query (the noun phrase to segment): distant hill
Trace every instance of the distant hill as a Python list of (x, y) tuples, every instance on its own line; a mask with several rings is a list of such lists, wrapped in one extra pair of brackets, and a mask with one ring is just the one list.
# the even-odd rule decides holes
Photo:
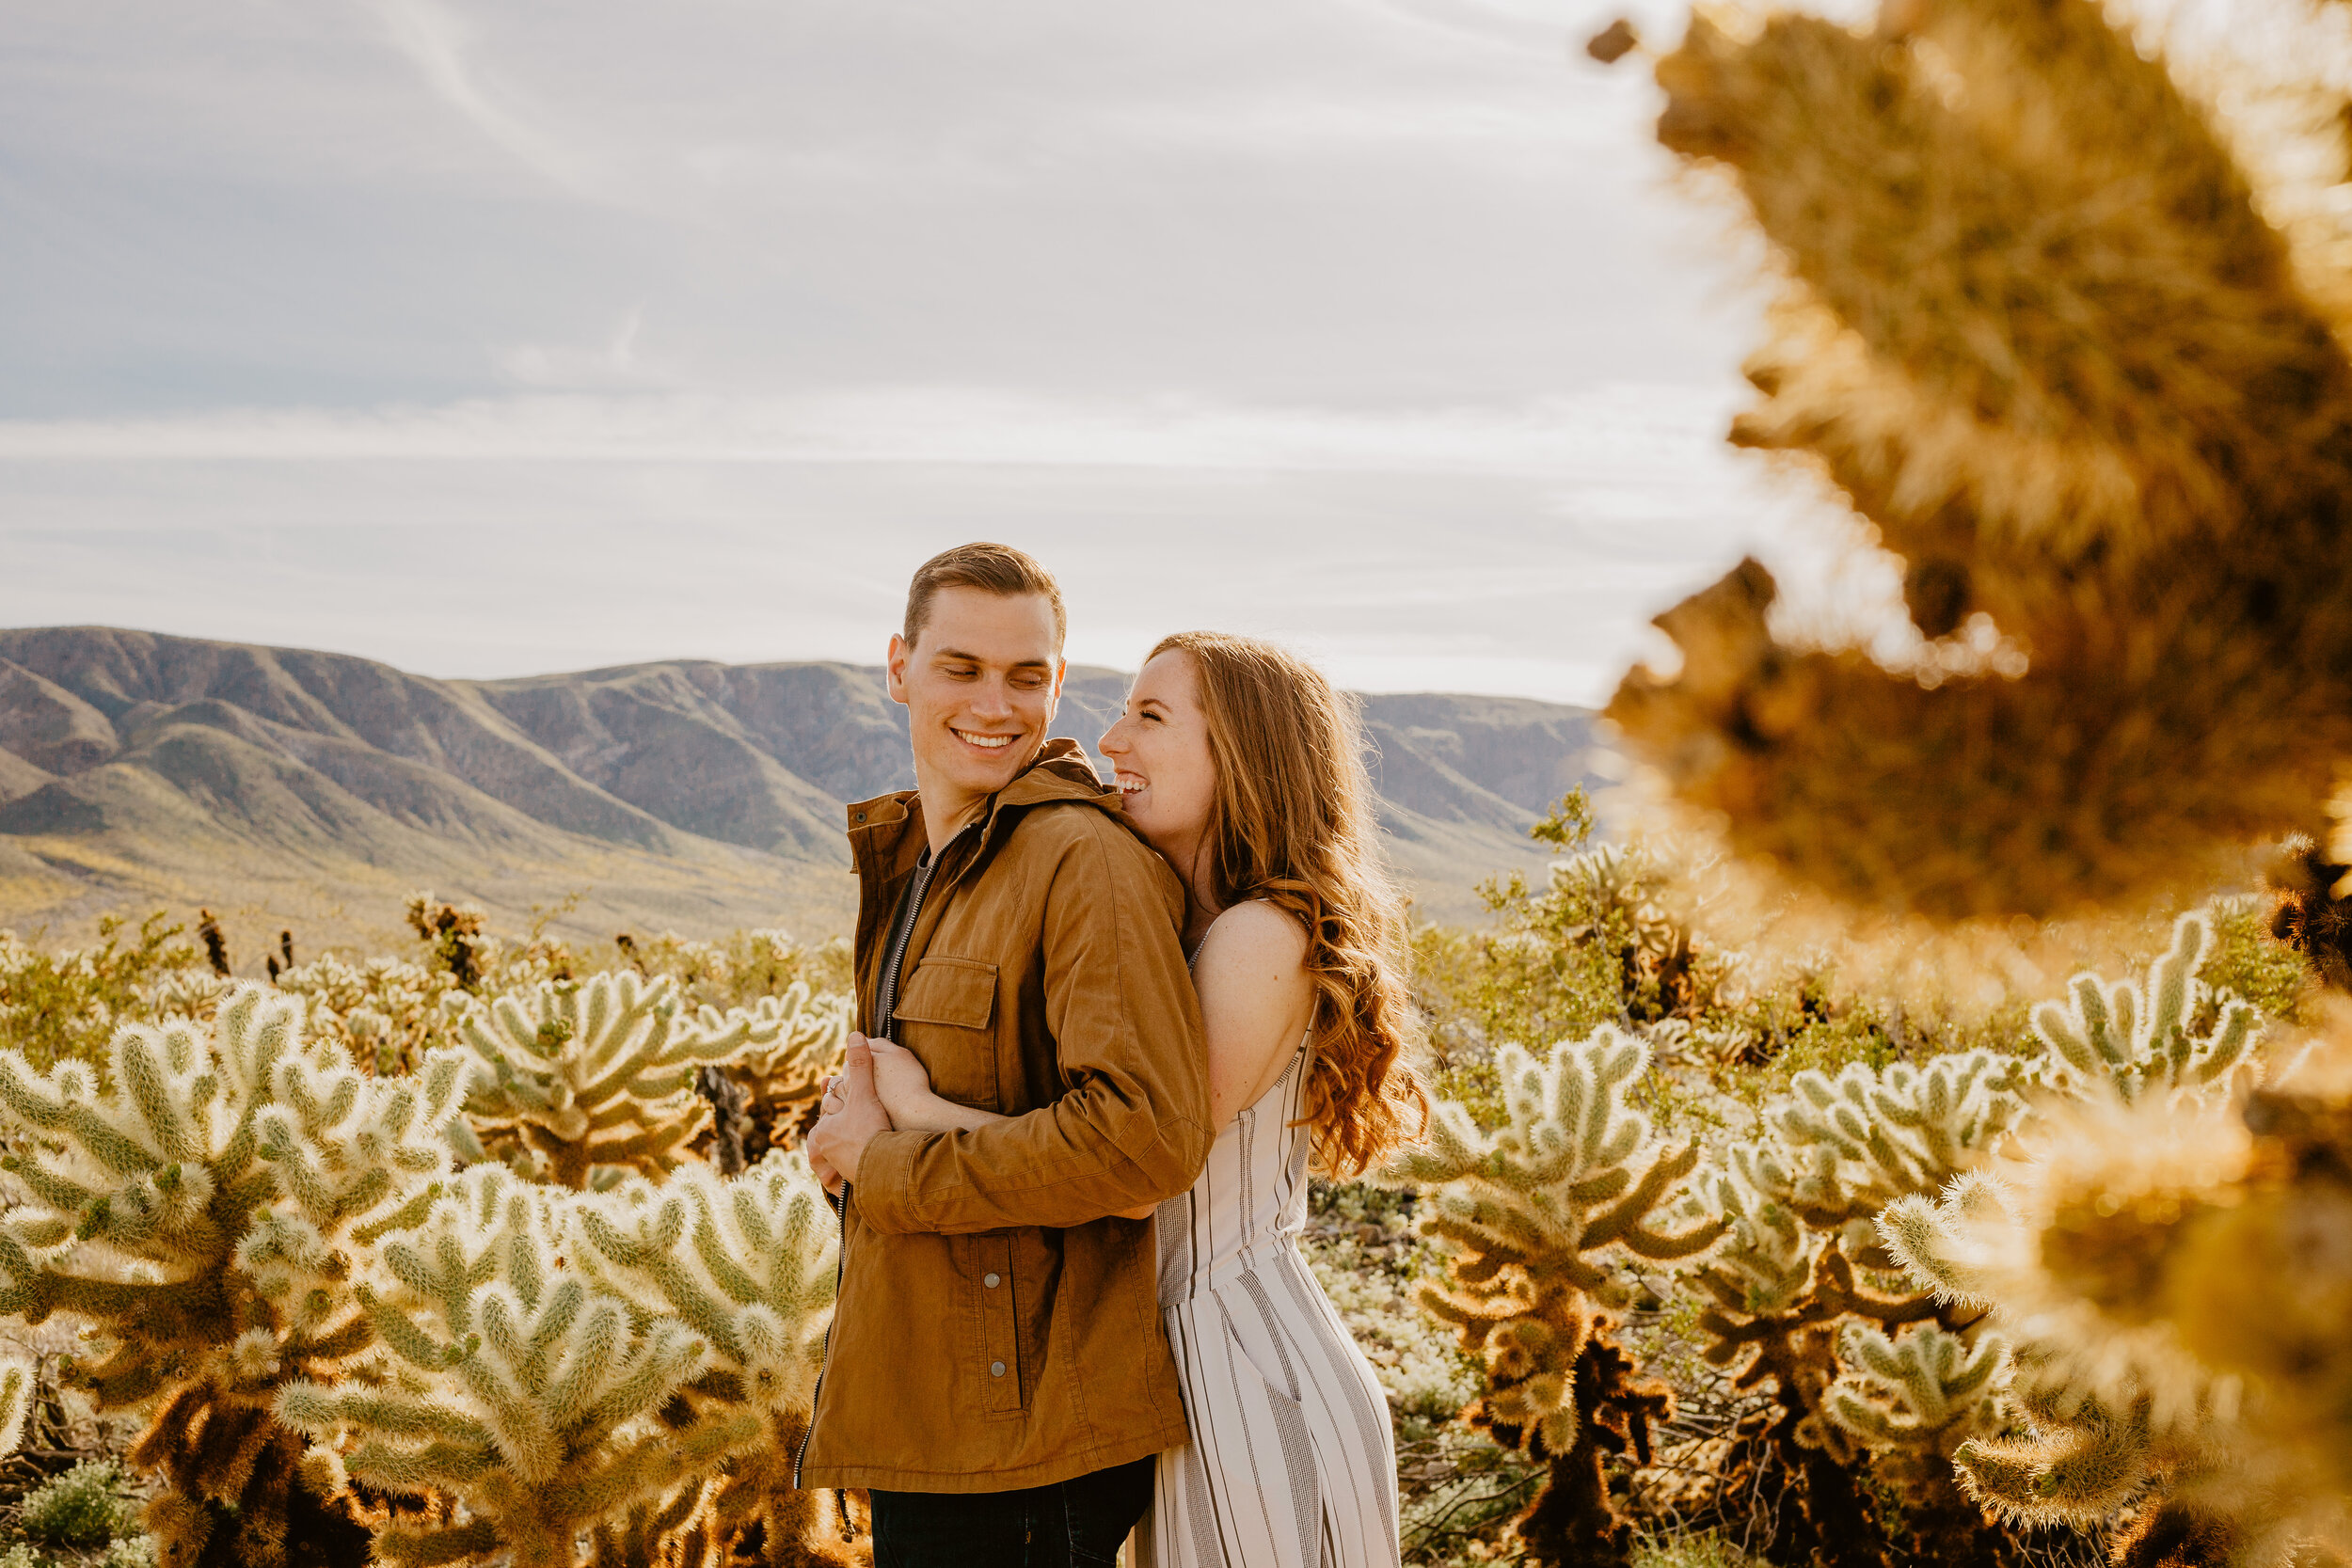
[[(811, 935), (846, 927), (852, 907), (840, 803), (912, 784), (904, 710), (887, 699), (879, 668), (829, 663), (734, 665), (687, 659), (501, 681), (437, 681), (360, 657), (92, 627), (0, 630), (0, 925), (76, 935), (104, 911), (209, 904), (228, 917), (233, 947), (250, 954), (282, 925), (309, 944), (385, 940), (414, 889), (483, 903), (507, 927), (580, 895), (552, 928), (599, 936), (628, 926), (708, 934), (741, 925), (784, 925)], [(1496, 869), (1543, 863), (1525, 828), (1587, 771), (1591, 714), (1553, 704), (1472, 696), (1374, 695), (1363, 704), (1391, 860), (1425, 914), (1460, 920), (1475, 914), (1474, 882)], [(1092, 744), (1118, 710), (1126, 677), (1090, 667), (1073, 671), (1057, 730)]]

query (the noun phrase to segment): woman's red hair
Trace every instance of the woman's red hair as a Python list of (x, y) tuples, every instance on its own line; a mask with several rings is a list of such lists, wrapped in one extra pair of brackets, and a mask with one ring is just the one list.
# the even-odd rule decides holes
[(1248, 899), (1263, 900), (1297, 917), (1310, 936), (1306, 965), (1316, 989), (1313, 1067), (1307, 1086), (1305, 1122), (1313, 1129), (1315, 1164), (1329, 1175), (1352, 1179), (1421, 1133), (1429, 1103), (1409, 1053), (1420, 1024), (1404, 978), (1407, 947), (1403, 905), (1381, 863), (1360, 730), (1353, 704), (1307, 661), (1271, 642), (1232, 634), (1186, 631), (1162, 639), (1151, 655), (1178, 650), (1191, 657), (1217, 777), (1204, 842), (1208, 890), (1220, 909)]

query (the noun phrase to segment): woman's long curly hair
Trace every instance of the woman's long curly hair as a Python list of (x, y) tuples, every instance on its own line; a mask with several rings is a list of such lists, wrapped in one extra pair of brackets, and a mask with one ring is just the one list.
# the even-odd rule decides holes
[(1181, 650), (1193, 659), (1216, 780), (1203, 842), (1207, 889), (1219, 908), (1256, 898), (1294, 914), (1311, 936), (1305, 962), (1318, 993), (1312, 1026), (1315, 1043), (1303, 1121), (1313, 1129), (1314, 1165), (1330, 1175), (1352, 1179), (1421, 1134), (1428, 1114), (1428, 1099), (1411, 1056), (1421, 1021), (1405, 984), (1406, 934), (1402, 902), (1381, 864), (1359, 724), (1353, 705), (1302, 658), (1271, 642), (1232, 634), (1186, 631), (1162, 639), (1151, 655)]

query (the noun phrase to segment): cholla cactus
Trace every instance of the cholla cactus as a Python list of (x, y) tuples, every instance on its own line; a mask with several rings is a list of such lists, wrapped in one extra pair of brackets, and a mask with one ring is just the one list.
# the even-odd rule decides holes
[(1777, 1142), (1735, 1151), (1752, 1186), (1790, 1205), (1808, 1227), (1826, 1231), (1862, 1226), (1850, 1239), (1866, 1247), (1872, 1239), (1866, 1223), (1889, 1202), (1907, 1194), (1934, 1191), (1955, 1172), (1981, 1158), (2025, 1110), (2010, 1062), (1980, 1050), (1934, 1057), (1921, 1066), (1897, 1062), (1879, 1071), (1851, 1063), (1834, 1079), (1815, 1069), (1796, 1074), (1788, 1096), (1767, 1109), (1765, 1118)]
[(314, 1464), (399, 1494), (430, 1488), (459, 1499), (469, 1517), (447, 1524), (394, 1519), (377, 1532), (376, 1560), (415, 1564), (504, 1560), (519, 1568), (573, 1568), (579, 1536), (632, 1506), (669, 1500), (751, 1434), (698, 1422), (675, 1431), (659, 1415), (707, 1360), (707, 1342), (675, 1318), (650, 1317), (564, 1266), (569, 1215), (562, 1191), (523, 1183), (496, 1164), (465, 1171), (414, 1230), (382, 1244), (383, 1291), (359, 1288), (368, 1316), (391, 1355), (380, 1383), (290, 1383), (277, 1397), (278, 1418), (317, 1441)]
[(524, 991), (467, 1005), (457, 1033), (482, 1064), (466, 1110), (488, 1152), (511, 1162), (520, 1172), (578, 1189), (630, 1172), (658, 1177), (675, 1167), (708, 1117), (708, 1105), (692, 1091), (693, 1073), (700, 1065), (723, 1063), (779, 1039), (786, 1019), (772, 1008), (765, 1015), (708, 1008), (682, 1017), (675, 981), (646, 981), (632, 972), (596, 974), (584, 982), (545, 981)]
[(111, 1347), (100, 1362), (74, 1370), (100, 1408), (149, 1407), (153, 1419), (130, 1457), (171, 1482), (147, 1513), (167, 1563), (281, 1561), (288, 1530), (356, 1532), (351, 1523), (315, 1517), (320, 1499), (289, 1490), (299, 1444), (267, 1418), (274, 1389), (290, 1376), (332, 1376), (373, 1339), (352, 1286), (367, 1244), (415, 1218), (449, 1163), (442, 1131), (464, 1091), (467, 1065), (454, 1052), (430, 1056), (420, 1078), (376, 1081), (358, 1073), (338, 1047), (303, 1037), (296, 1006), (249, 985), (233, 991), (205, 1038), (192, 1022), (119, 1030), (108, 1050), (112, 1087), (101, 1095), (89, 1067), (71, 1060), (38, 1075), (14, 1052), (0, 1052), (0, 1115), (20, 1136), (5, 1166), (19, 1204), (0, 1228), (0, 1310), (37, 1324), (57, 1310), (80, 1319)]
[[(2344, 1289), (2314, 1304), (2280, 1281), (2310, 1278), (2310, 1262), (2228, 1255), (2230, 1238), (2265, 1207), (2256, 1145), (2234, 1112), (2191, 1101), (2122, 1106), (2103, 1097), (2058, 1110), (2040, 1136), (2043, 1151), (2012, 1188), (1978, 1174), (1955, 1182), (1936, 1204), (1916, 1197), (1890, 1207), (1880, 1224), (1888, 1246), (1915, 1276), (1955, 1305), (1988, 1310), (2019, 1345), (2015, 1387), (2025, 1431), (1963, 1444), (1954, 1459), (1973, 1497), (2018, 1523), (2092, 1523), (2131, 1501), (2149, 1518), (2165, 1513), (2218, 1544), (2211, 1560), (2266, 1562), (2299, 1544), (2345, 1544), (2344, 1425), (2338, 1412), (2312, 1433), (2293, 1418), (2303, 1388), (2322, 1410), (2339, 1397), (2326, 1369), (2340, 1368)], [(2210, 1340), (2196, 1330), (2224, 1315), (2228, 1329)], [(2339, 1216), (2352, 1233), (2352, 1198)]]
[(1482, 1133), (1460, 1104), (1438, 1102), (1423, 1148), (1406, 1154), (1388, 1174), (1424, 1186), (1422, 1231), (1447, 1254), (1451, 1284), (1423, 1286), (1422, 1303), (1433, 1316), (1458, 1328), (1463, 1348), (1485, 1363), (1488, 1391), (1465, 1413), (1471, 1422), (1550, 1463), (1548, 1484), (1518, 1522), (1520, 1538), (1551, 1560), (1606, 1544), (1624, 1533), (1605, 1483), (1604, 1457), (1629, 1449), (1646, 1464), (1650, 1423), (1671, 1412), (1671, 1396), (1662, 1384), (1636, 1380), (1632, 1362), (1608, 1334), (1629, 1293), (1618, 1271), (1629, 1261), (1685, 1261), (1710, 1247), (1725, 1229), (1722, 1220), (1694, 1219), (1677, 1230), (1660, 1227), (1698, 1162), (1695, 1146), (1670, 1149), (1652, 1136), (1647, 1118), (1628, 1104), (1628, 1094), (1649, 1062), (1647, 1044), (1605, 1026), (1584, 1041), (1560, 1041), (1541, 1061), (1508, 1044), (1496, 1056), (1508, 1124), (1493, 1134)]
[[(1956, 1172), (1983, 1159), (2024, 1112), (2013, 1064), (1982, 1050), (1875, 1070), (1851, 1063), (1836, 1077), (1806, 1070), (1764, 1113), (1769, 1136), (1731, 1147), (1725, 1164), (1702, 1173), (1691, 1207), (1722, 1214), (1731, 1225), (1726, 1240), (1692, 1272), (1709, 1302), (1700, 1320), (1708, 1363), (1730, 1370), (1740, 1389), (1771, 1388), (1776, 1409), (1751, 1431), (1752, 1462), (1771, 1452), (1798, 1481), (1799, 1510), (1783, 1511), (1781, 1549), (1843, 1560), (1875, 1552), (1882, 1534), (1862, 1469), (1884, 1466), (1917, 1505), (1938, 1510), (1955, 1499), (1921, 1449), (1935, 1439), (1903, 1432), (1902, 1421), (1942, 1421), (1948, 1412), (1925, 1396), (1904, 1415), (1883, 1402), (1867, 1381), (1904, 1357), (1940, 1355), (1946, 1339), (1960, 1347), (1952, 1370), (1962, 1383), (1999, 1359), (1984, 1360), (1926, 1291), (1875, 1288), (1867, 1274), (1891, 1267), (1872, 1224), (1882, 1208), (1908, 1194), (1931, 1194)], [(1841, 1422), (1831, 1411), (1834, 1401), (1854, 1418)], [(1857, 1346), (1879, 1363), (1854, 1360)]]
[(2096, 974), (2078, 974), (2070, 984), (2071, 1005), (2045, 1003), (2033, 1010), (2033, 1027), (2052, 1053), (2042, 1078), (2074, 1092), (2109, 1091), (2127, 1104), (2149, 1095), (2168, 1097), (2222, 1083), (2249, 1056), (2259, 1034), (2257, 1010), (2240, 998), (2220, 998), (2215, 1022), (2202, 1037), (2188, 1030), (2208, 990), (2196, 975), (2212, 946), (2212, 923), (2203, 915), (2190, 912), (2176, 922), (2171, 948), (2152, 965), (2145, 988), (2127, 979), (2106, 988)]
[(845, 993), (815, 991), (806, 980), (794, 980), (781, 995), (758, 999), (750, 1013), (762, 1028), (775, 1027), (774, 1038), (750, 1047), (737, 1060), (734, 1070), (750, 1090), (752, 1116), (769, 1128), (795, 1108), (814, 1101), (825, 1076), (837, 1069), (853, 1019), (854, 1000)]
[[(1844, 898), (1946, 918), (2122, 904), (2202, 880), (2248, 843), (2317, 826), (2352, 738), (2352, 556), (2343, 549), (2343, 498), (2352, 486), (2352, 387), (2341, 203), (2320, 217), (2346, 172), (2342, 94), (2316, 79), (2341, 50), (2328, 8), (2256, 0), (2181, 71), (2095, 0), (1883, 0), (1873, 28), (1783, 12), (1738, 33), (1702, 14), (1656, 71), (1666, 96), (1661, 142), (1732, 177), (1787, 278), (1769, 345), (1748, 367), (1762, 402), (1733, 428), (1735, 443), (1805, 455), (1907, 563), (1906, 593), (1922, 644), (1902, 668), (1779, 640), (1765, 621), (1775, 585), (1754, 562), (1661, 619), (1685, 655), (1674, 679), (1635, 671), (1609, 712), (1692, 803), (1724, 814), (1733, 844)], [(2246, 93), (2245, 40), (2280, 34), (2307, 75)], [(2273, 100), (2301, 94), (2311, 133), (2290, 148), (2260, 128)]]
[(1814, 1438), (1844, 1464), (1871, 1454), (1874, 1472), (1897, 1484), (1914, 1498), (1939, 1497), (1949, 1488), (1952, 1454), (1966, 1439), (1998, 1432), (2006, 1420), (1999, 1391), (2008, 1342), (1994, 1333), (1963, 1338), (1931, 1323), (1917, 1323), (1895, 1338), (1867, 1322), (1848, 1322), (1838, 1337), (1838, 1358), (1847, 1370), (1824, 1391)]
[(831, 1513), (827, 1498), (794, 1488), (791, 1468), (808, 1423), (834, 1294), (837, 1237), (824, 1196), (802, 1154), (773, 1153), (739, 1177), (723, 1181), (704, 1167), (686, 1166), (660, 1188), (637, 1180), (577, 1205), (573, 1254), (585, 1275), (631, 1302), (642, 1315), (675, 1317), (711, 1346), (710, 1367), (681, 1390), (699, 1421), (739, 1432), (747, 1418), (757, 1438), (734, 1460), (710, 1495), (708, 1513), (692, 1524), (714, 1541), (734, 1540), (756, 1521), (772, 1568), (840, 1561), (817, 1543), (820, 1531), (845, 1523)]
[(355, 963), (328, 955), (281, 973), (276, 983), (281, 990), (306, 999), (306, 1023), (312, 1036), (338, 1040), (363, 1067), (381, 1074), (406, 1069), (434, 1047), (454, 1043), (444, 999), (458, 989), (449, 973), (397, 959), (375, 958)]
[(12, 1359), (0, 1366), (0, 1458), (12, 1453), (22, 1445), (37, 1390), (34, 1366)]

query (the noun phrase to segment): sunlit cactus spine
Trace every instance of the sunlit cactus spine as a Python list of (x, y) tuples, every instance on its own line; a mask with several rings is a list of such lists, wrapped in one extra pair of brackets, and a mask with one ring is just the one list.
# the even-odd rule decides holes
[(1560, 1041), (1540, 1059), (1511, 1044), (1496, 1054), (1507, 1125), (1483, 1132), (1459, 1103), (1438, 1102), (1424, 1146), (1402, 1156), (1389, 1175), (1422, 1187), (1422, 1230), (1446, 1256), (1448, 1282), (1422, 1286), (1422, 1307), (1458, 1330), (1462, 1346), (1485, 1366), (1487, 1391), (1464, 1413), (1472, 1424), (1549, 1464), (1546, 1486), (1516, 1523), (1519, 1537), (1541, 1560), (1594, 1560), (1623, 1552), (1629, 1530), (1609, 1495), (1606, 1456), (1623, 1452), (1648, 1463), (1651, 1424), (1672, 1413), (1672, 1394), (1662, 1383), (1637, 1377), (1634, 1361), (1612, 1336), (1614, 1309), (1628, 1305), (1627, 1265), (1688, 1261), (1713, 1244), (1725, 1229), (1721, 1219), (1695, 1218), (1669, 1229), (1666, 1219), (1697, 1164), (1697, 1147), (1668, 1148), (1628, 1097), (1648, 1064), (1648, 1045), (1605, 1025), (1584, 1041)]
[(803, 1155), (773, 1152), (739, 1177), (723, 1180), (706, 1167), (687, 1166), (659, 1187), (636, 1180), (576, 1205), (572, 1254), (586, 1275), (630, 1301), (641, 1313), (680, 1320), (710, 1345), (709, 1366), (680, 1391), (695, 1420), (735, 1431), (748, 1418), (755, 1433), (713, 1485), (707, 1513), (689, 1518), (690, 1534), (725, 1545), (741, 1540), (755, 1524), (770, 1568), (841, 1563), (842, 1521), (834, 1497), (797, 1490), (790, 1473), (809, 1420), (834, 1296), (837, 1233), (824, 1195)]
[(2042, 1078), (2073, 1092), (2110, 1092), (2127, 1104), (2145, 1097), (2204, 1089), (2222, 1083), (2249, 1058), (2260, 1037), (2260, 1017), (2251, 1004), (2231, 995), (2217, 999), (2215, 1021), (2201, 1036), (2189, 1029), (2209, 993), (2197, 974), (2213, 948), (2212, 922), (2205, 914), (2193, 912), (2178, 918), (2169, 949), (2152, 964), (2145, 985), (2126, 978), (2108, 987), (2096, 974), (2082, 974), (2071, 980), (2069, 1004), (2044, 1003), (2032, 1011), (2033, 1027), (2052, 1055)]
[[(1708, 1300), (1700, 1318), (1705, 1360), (1732, 1373), (1736, 1387), (1770, 1392), (1773, 1403), (1748, 1422), (1738, 1472), (1775, 1464), (1794, 1479), (1794, 1505), (1774, 1517), (1777, 1548), (1836, 1563), (1877, 1561), (1886, 1535), (1868, 1476), (1899, 1485), (1936, 1536), (1968, 1536), (1975, 1520), (1953, 1515), (1958, 1495), (1921, 1450), (1949, 1433), (1938, 1411), (1954, 1404), (1974, 1408), (1977, 1373), (1998, 1368), (1997, 1352), (1985, 1360), (1960, 1317), (1945, 1312), (1926, 1289), (1901, 1289), (1873, 1225), (1880, 1211), (1906, 1195), (1931, 1194), (1957, 1172), (1984, 1160), (2025, 1112), (2015, 1064), (1980, 1050), (1877, 1069), (1851, 1063), (1836, 1076), (1805, 1070), (1763, 1113), (1767, 1135), (1731, 1146), (1695, 1182), (1690, 1212), (1721, 1213), (1730, 1233), (1689, 1273)], [(1906, 1357), (1955, 1355), (1949, 1397), (1920, 1394), (1905, 1408), (1899, 1386), (1882, 1389), (1865, 1353), (1894, 1368)], [(1932, 1434), (1912, 1433), (1902, 1422), (1930, 1422)], [(1833, 1402), (1853, 1418), (1837, 1420)]]
[[(774, 1037), (748, 1047), (728, 1070), (748, 1089), (750, 1116), (767, 1132), (771, 1147), (784, 1147), (782, 1124), (814, 1104), (826, 1076), (837, 1069), (852, 1021), (853, 1000), (846, 994), (814, 990), (805, 979), (795, 979), (781, 995), (758, 999), (749, 1012), (762, 1029), (774, 1025)], [(716, 1013), (707, 1006), (696, 1016), (706, 1028), (716, 1027)]]
[(35, 1369), (24, 1362), (10, 1360), (0, 1366), (0, 1458), (13, 1453), (23, 1442), (37, 1392)]
[(1952, 1455), (1965, 1440), (2000, 1430), (2007, 1418), (2001, 1393), (2008, 1342), (1994, 1333), (1963, 1337), (1925, 1322), (1891, 1337), (1873, 1323), (1850, 1320), (1838, 1335), (1838, 1359), (1845, 1370), (1822, 1395), (1816, 1439), (1848, 1463), (1867, 1452), (1873, 1474), (1897, 1485), (1914, 1500), (1940, 1500), (1952, 1485)]
[(583, 981), (543, 981), (525, 990), (466, 1004), (456, 1033), (480, 1063), (467, 1112), (485, 1152), (511, 1163), (522, 1174), (576, 1189), (612, 1182), (629, 1172), (659, 1178), (687, 1159), (686, 1147), (707, 1122), (709, 1105), (692, 1090), (694, 1070), (775, 1043), (787, 1022), (782, 1014), (683, 1010), (675, 981), (623, 972), (598, 974)]
[(168, 1481), (146, 1514), (165, 1564), (280, 1562), (290, 1534), (362, 1544), (357, 1526), (294, 1481), (300, 1442), (268, 1415), (276, 1387), (292, 1377), (331, 1378), (373, 1343), (373, 1332), (353, 1286), (373, 1243), (419, 1216), (450, 1162), (443, 1131), (463, 1094), (468, 1066), (455, 1052), (434, 1054), (418, 1077), (376, 1081), (358, 1071), (338, 1046), (303, 1037), (299, 1006), (259, 987), (235, 989), (207, 1031), (189, 1022), (121, 1028), (109, 1045), (109, 1086), (103, 1094), (89, 1067), (69, 1060), (40, 1075), (13, 1052), (0, 1052), (0, 1115), (18, 1136), (5, 1168), (17, 1206), (0, 1225), (0, 1311), (37, 1324), (56, 1311), (81, 1320), (103, 1354), (71, 1372), (102, 1410), (144, 1408), (152, 1418), (129, 1457)]
[(462, 1503), (466, 1517), (446, 1522), (392, 1519), (376, 1532), (375, 1560), (392, 1564), (510, 1563), (516, 1568), (573, 1568), (580, 1536), (635, 1506), (672, 1498), (754, 1434), (747, 1419), (723, 1429), (697, 1422), (678, 1431), (660, 1418), (664, 1406), (707, 1365), (708, 1342), (676, 1318), (649, 1316), (565, 1266), (569, 1195), (521, 1181), (496, 1164), (465, 1171), (418, 1226), (380, 1245), (381, 1286), (361, 1285), (358, 1293), (389, 1354), (374, 1383), (290, 1383), (276, 1398), (279, 1419), (314, 1438), (321, 1464), (391, 1493), (438, 1492)]

